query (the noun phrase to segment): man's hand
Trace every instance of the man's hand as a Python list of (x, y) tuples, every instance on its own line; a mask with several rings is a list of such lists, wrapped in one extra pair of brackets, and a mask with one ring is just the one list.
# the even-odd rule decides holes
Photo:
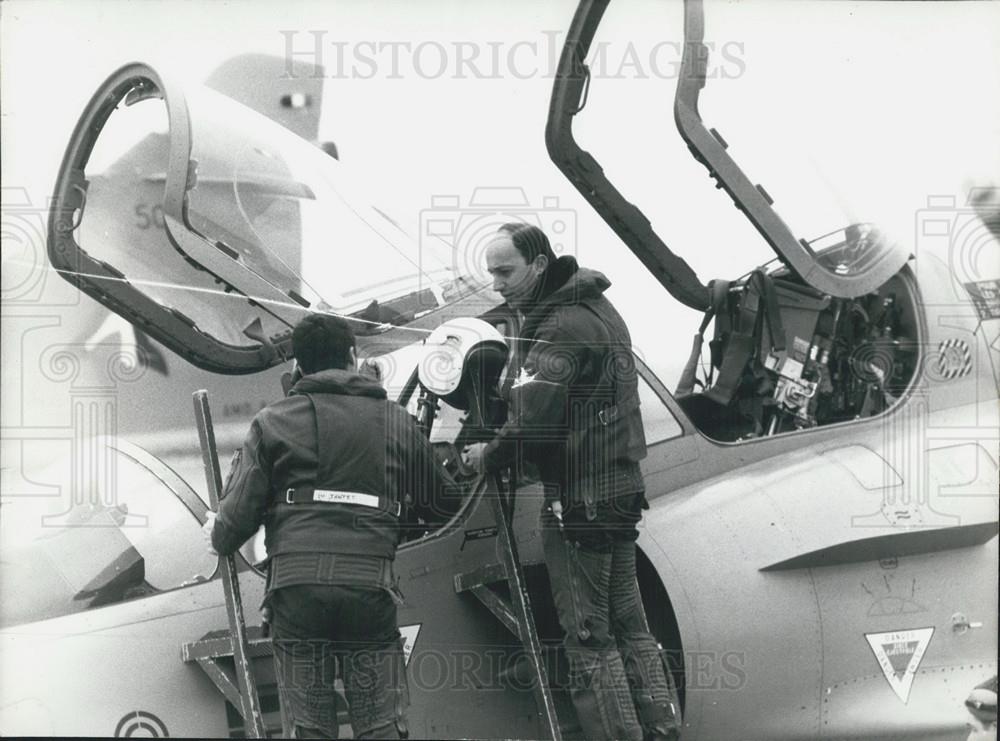
[(359, 361), (358, 366), (358, 373), (382, 385), (383, 382), (381, 366), (377, 363), (370, 359), (365, 358)]
[(206, 521), (202, 526), (202, 533), (207, 545), (207, 549), (210, 554), (217, 556), (219, 555), (212, 544), (212, 536), (214, 529), (217, 513), (210, 510), (206, 514)]
[(280, 378), (283, 394), (287, 397), (294, 386), (303, 376), (303, 375), (296, 361), (293, 365), (292, 371), (283, 373)]
[(561, 528), (563, 524), (563, 507), (561, 501), (557, 499), (551, 502), (550, 508), (552, 513), (558, 522)]
[(485, 472), (484, 459), (485, 442), (465, 446), (462, 456), (465, 465), (480, 475)]

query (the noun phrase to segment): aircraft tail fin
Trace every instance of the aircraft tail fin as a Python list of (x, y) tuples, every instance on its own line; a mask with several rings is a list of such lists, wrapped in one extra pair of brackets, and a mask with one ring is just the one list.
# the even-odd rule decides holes
[(324, 77), (323, 66), (264, 54), (250, 53), (232, 57), (216, 68), (206, 80), (207, 86), (251, 108), (284, 126), (299, 136), (311, 142), (318, 142)]

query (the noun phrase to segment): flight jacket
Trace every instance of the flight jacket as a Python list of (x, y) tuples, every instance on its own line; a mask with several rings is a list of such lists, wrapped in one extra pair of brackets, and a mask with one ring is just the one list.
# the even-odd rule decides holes
[[(254, 417), (242, 447), (236, 454), (224, 489), (213, 534), (213, 546), (222, 555), (233, 553), (264, 524), (265, 542), (269, 560), (290, 554), (335, 554), (393, 560), (400, 539), (400, 520), (420, 518), (427, 526), (445, 523), (462, 505), (462, 493), (439, 462), (427, 438), (404, 409), (386, 398), (385, 390), (372, 379), (346, 370), (328, 370), (301, 377), (286, 397), (264, 408)], [(317, 489), (322, 497), (352, 501), (308, 501)], [(362, 506), (354, 501), (379, 502), (379, 506)]]
[(646, 454), (646, 444), (639, 405), (637, 372), (628, 327), (604, 294), (611, 283), (602, 273), (578, 266), (573, 257), (563, 256), (549, 266), (522, 324), (514, 349), (504, 393), (508, 403), (508, 419), (483, 452), (486, 470), (497, 470), (517, 462), (518, 456), (537, 467), (548, 500), (560, 499), (565, 507), (585, 506), (588, 519), (595, 519), (597, 504), (624, 495), (645, 491), (639, 464)]

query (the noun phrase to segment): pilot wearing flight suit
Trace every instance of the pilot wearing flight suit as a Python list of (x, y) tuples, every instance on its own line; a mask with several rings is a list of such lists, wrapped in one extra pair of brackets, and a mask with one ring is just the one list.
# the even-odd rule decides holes
[(397, 614), (399, 596), (391, 569), (400, 535), (400, 509), (405, 500), (426, 523), (444, 522), (461, 504), (461, 496), (410, 415), (400, 406), (387, 400), (385, 390), (371, 378), (358, 373), (353, 332), (343, 318), (310, 314), (293, 329), (293, 351), (302, 375), (286, 397), (258, 412), (231, 468), (217, 515), (205, 525), (215, 552), (231, 555), (264, 524), (268, 564), (267, 598), (272, 612), (273, 647), (285, 737), (337, 737), (334, 685), (337, 660), (341, 668), (355, 738), (405, 738), (406, 677)]
[(601, 273), (578, 266), (573, 256), (556, 257), (543, 230), (527, 224), (506, 224), (487, 245), (486, 262), (495, 288), (522, 319), (504, 390), (509, 404), (508, 419), (492, 442), (467, 448), (466, 461), (480, 470), (495, 471), (510, 466), (534, 465), (542, 482), (546, 501), (542, 514), (543, 548), (570, 669), (571, 696), (585, 736), (589, 739), (675, 739), (679, 731), (679, 707), (654, 638), (649, 633), (637, 586), (635, 541), (642, 508), (647, 508), (639, 462), (646, 450), (630, 336), (622, 318), (603, 294), (611, 283)]

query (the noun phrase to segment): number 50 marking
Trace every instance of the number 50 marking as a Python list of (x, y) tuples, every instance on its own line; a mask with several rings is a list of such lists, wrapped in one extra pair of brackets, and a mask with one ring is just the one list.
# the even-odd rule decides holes
[(164, 218), (162, 206), (158, 204), (151, 207), (147, 204), (138, 203), (135, 208), (135, 213), (137, 218), (136, 225), (139, 229), (146, 230), (154, 225), (161, 229), (164, 228)]

